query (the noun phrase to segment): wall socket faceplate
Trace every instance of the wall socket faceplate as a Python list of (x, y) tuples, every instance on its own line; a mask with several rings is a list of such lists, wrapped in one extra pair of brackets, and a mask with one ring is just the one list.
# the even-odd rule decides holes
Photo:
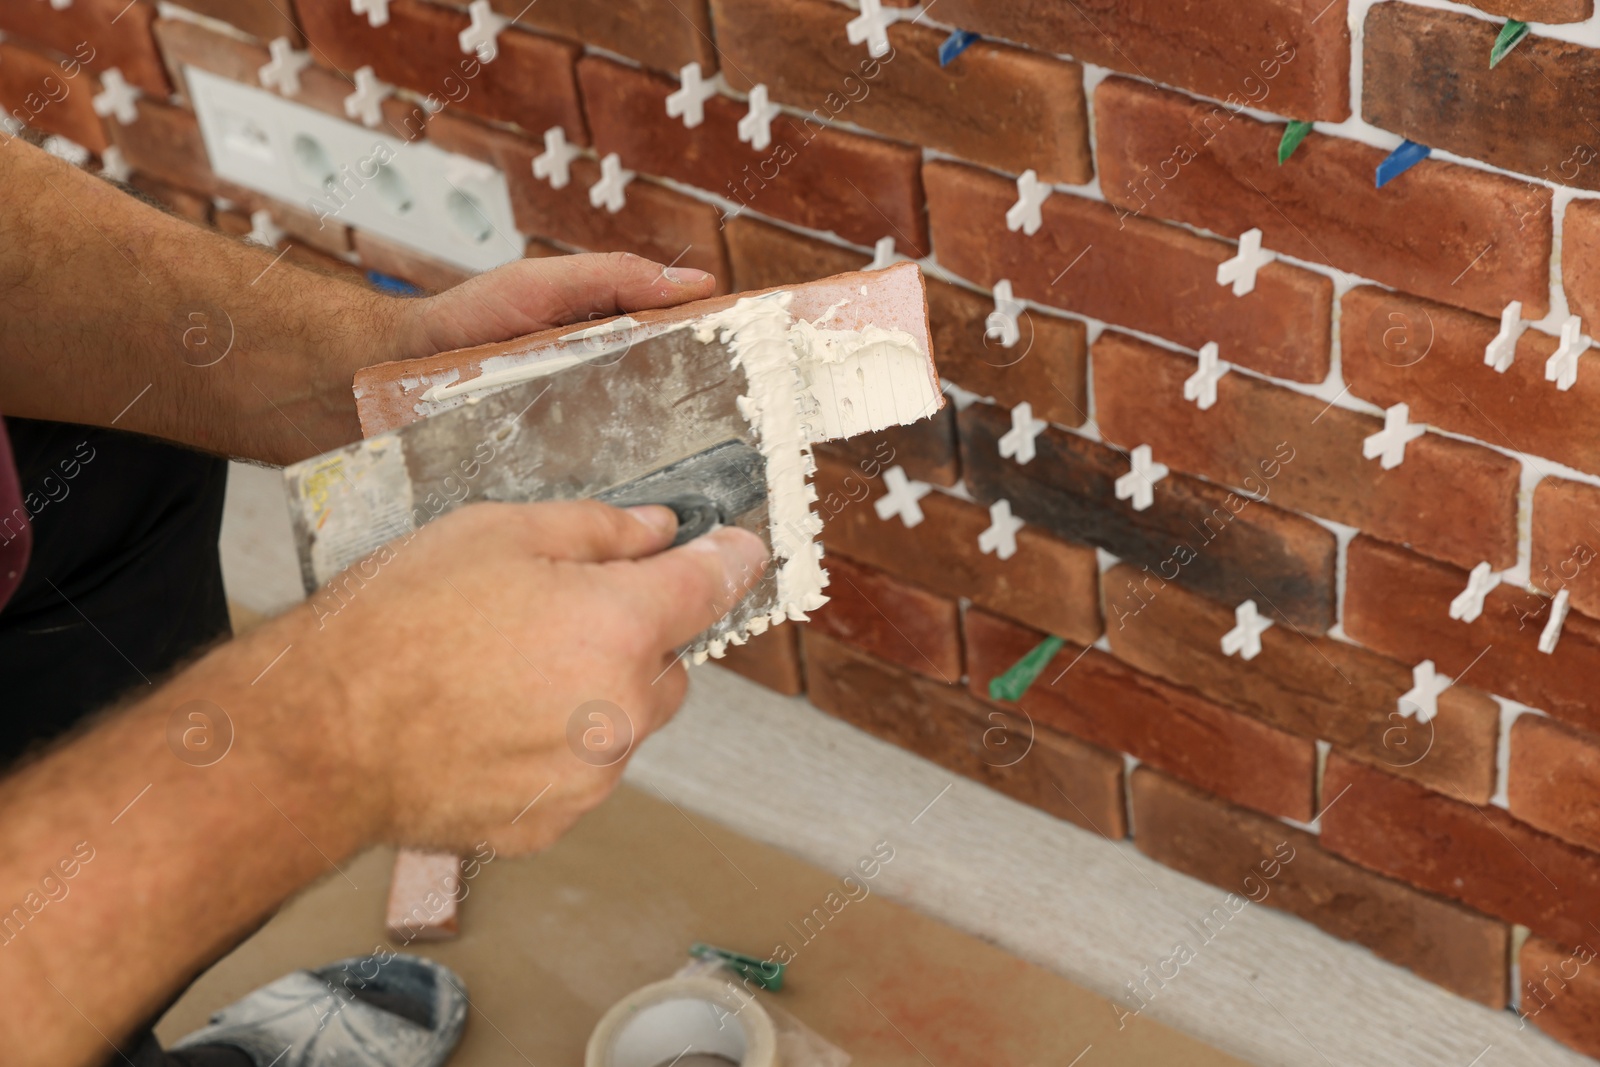
[(213, 170), (221, 178), (311, 212), (330, 224), (356, 226), (468, 270), (482, 271), (524, 256), (525, 238), (515, 230), (505, 175), (487, 164), (422, 143), (407, 143), (357, 124), (343, 121), (275, 94), (189, 67), (184, 72)]

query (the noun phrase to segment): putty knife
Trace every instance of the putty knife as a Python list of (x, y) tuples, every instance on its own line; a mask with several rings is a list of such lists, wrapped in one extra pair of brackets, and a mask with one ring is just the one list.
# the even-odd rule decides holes
[[(303, 579), (309, 594), (375, 549), (468, 502), (490, 500), (513, 502), (594, 498), (617, 505), (664, 503), (680, 514), (680, 540), (722, 524), (739, 525), (772, 544), (767, 512), (766, 467), (752, 428), (737, 406), (749, 383), (724, 343), (697, 340), (686, 327), (631, 344), (597, 347), (589, 359), (411, 424), (291, 466), (285, 472)], [(744, 629), (750, 619), (776, 608), (774, 575), (770, 569), (740, 607), (705, 635), (707, 642)]]

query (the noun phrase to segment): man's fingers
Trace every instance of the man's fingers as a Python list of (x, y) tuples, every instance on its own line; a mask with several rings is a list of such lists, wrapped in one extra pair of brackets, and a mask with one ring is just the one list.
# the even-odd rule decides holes
[(668, 507), (656, 505), (617, 509), (594, 501), (571, 501), (508, 506), (516, 509), (517, 535), (532, 554), (563, 561), (591, 563), (636, 559), (656, 553), (671, 543), (677, 528), (676, 516)]
[[(715, 277), (697, 269), (680, 266), (668, 267), (628, 253), (571, 256), (574, 261), (560, 276), (559, 287), (563, 287), (570, 307), (570, 322), (617, 313), (666, 307), (711, 295), (715, 285)], [(552, 264), (559, 261), (547, 259), (532, 262)]]
[(671, 306), (712, 295), (715, 277), (693, 268), (662, 265), (629, 253), (605, 253), (516, 260), (428, 299), (428, 313), (421, 317), (426, 336), (421, 349), (404, 354), (418, 356), (507, 339), (559, 325), (580, 323), (624, 312)]
[(626, 571), (619, 572), (622, 594), (635, 605), (641, 620), (655, 636), (658, 649), (669, 653), (696, 636), (732, 608), (763, 573), (769, 555), (765, 544), (753, 534), (735, 527), (724, 527), (678, 547), (627, 565)]

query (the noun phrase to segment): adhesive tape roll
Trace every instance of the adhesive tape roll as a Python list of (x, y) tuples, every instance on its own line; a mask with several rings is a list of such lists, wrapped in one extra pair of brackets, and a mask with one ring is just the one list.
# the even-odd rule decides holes
[(600, 1019), (587, 1044), (585, 1067), (663, 1067), (667, 1064), (714, 1063), (721, 1061), (741, 1067), (778, 1067), (776, 1033), (771, 1018), (759, 1004), (731, 984), (706, 977), (672, 978), (643, 987), (618, 1002)]

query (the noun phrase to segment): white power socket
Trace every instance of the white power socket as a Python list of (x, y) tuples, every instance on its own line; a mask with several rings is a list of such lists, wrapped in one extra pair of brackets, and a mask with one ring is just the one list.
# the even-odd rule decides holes
[(482, 271), (523, 256), (526, 240), (515, 230), (505, 174), (479, 161), (450, 153), (423, 142), (409, 144), (354, 123), (345, 122), (272, 93), (189, 67), (185, 73), (213, 170), (219, 177), (316, 214), (329, 223), (356, 226), (466, 269)]

